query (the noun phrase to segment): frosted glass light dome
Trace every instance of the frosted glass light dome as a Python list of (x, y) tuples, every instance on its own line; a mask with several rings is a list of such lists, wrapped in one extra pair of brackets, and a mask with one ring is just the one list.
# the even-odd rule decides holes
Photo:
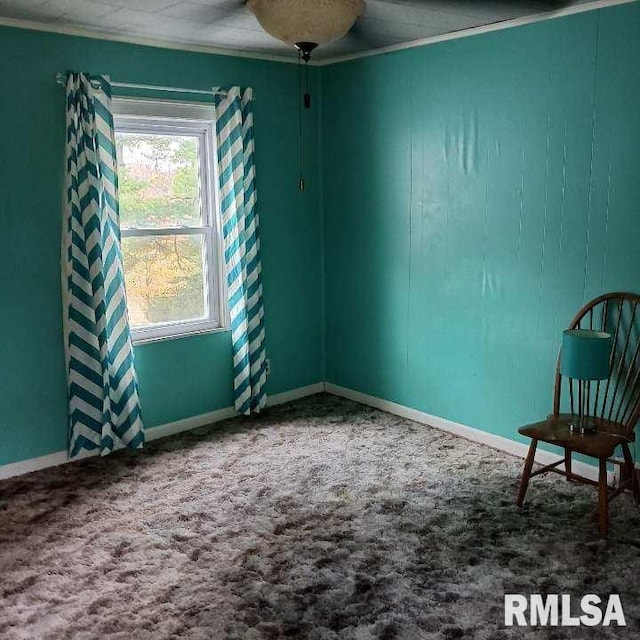
[(347, 33), (364, 9), (364, 0), (248, 0), (247, 4), (264, 30), (274, 37), (290, 45), (303, 42), (320, 45), (341, 37)]

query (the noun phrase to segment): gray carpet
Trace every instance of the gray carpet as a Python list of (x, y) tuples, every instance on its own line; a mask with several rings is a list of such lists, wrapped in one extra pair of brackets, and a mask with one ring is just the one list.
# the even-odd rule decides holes
[[(518, 513), (513, 500), (522, 461), (463, 439), (337, 398), (318, 396), (266, 411), (259, 419), (238, 419), (155, 443), (141, 455), (121, 453), (102, 459), (93, 459), (0, 483), (0, 639), (155, 640), (174, 638), (194, 640), (306, 638), (317, 640), (417, 639), (602, 638), (637, 638), (640, 618), (637, 578), (640, 567), (640, 516), (627, 496), (612, 504), (611, 541), (600, 545), (592, 519), (596, 493), (555, 476), (533, 479), (527, 508)], [(502, 627), (504, 592), (620, 593), (628, 629), (583, 627), (534, 630)]]

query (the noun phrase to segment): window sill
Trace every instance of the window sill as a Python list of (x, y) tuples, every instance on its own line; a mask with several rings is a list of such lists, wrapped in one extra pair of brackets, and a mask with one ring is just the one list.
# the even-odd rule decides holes
[(213, 328), (195, 329), (175, 334), (160, 336), (146, 336), (132, 337), (133, 346), (139, 346), (172, 340), (176, 340), (200, 335), (216, 333), (231, 332), (231, 327), (215, 327)]

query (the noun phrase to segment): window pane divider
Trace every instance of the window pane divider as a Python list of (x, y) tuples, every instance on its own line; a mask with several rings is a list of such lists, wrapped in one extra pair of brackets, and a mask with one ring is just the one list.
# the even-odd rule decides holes
[(184, 227), (179, 227), (145, 228), (129, 228), (121, 230), (121, 236), (126, 237), (168, 236), (169, 235), (207, 235), (210, 231), (210, 227), (206, 226), (200, 227)]

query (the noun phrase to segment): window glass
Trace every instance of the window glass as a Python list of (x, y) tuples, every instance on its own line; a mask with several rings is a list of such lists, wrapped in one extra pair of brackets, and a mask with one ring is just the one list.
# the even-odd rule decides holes
[(131, 325), (139, 327), (206, 318), (207, 314), (205, 295), (205, 275), (206, 261), (203, 249), (203, 235), (168, 235), (123, 237), (122, 244), (128, 307)]
[(117, 151), (120, 215), (121, 229), (197, 226), (202, 225), (202, 204), (200, 179), (199, 140), (198, 136), (119, 132), (117, 136)]

